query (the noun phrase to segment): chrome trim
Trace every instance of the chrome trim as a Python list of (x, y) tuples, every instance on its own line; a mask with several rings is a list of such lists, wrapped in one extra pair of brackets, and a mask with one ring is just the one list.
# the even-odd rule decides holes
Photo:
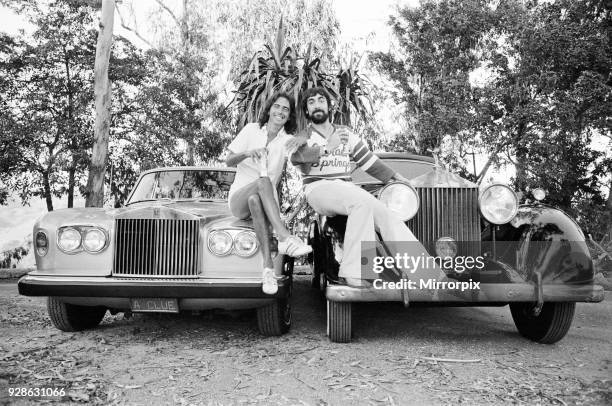
[[(256, 234), (251, 230), (245, 230), (237, 233), (233, 237), (234, 242), (233, 245), (232, 252), (241, 257), (246, 258), (253, 256), (257, 251), (259, 247), (259, 242)], [(238, 252), (236, 248), (236, 238), (242, 234), (252, 234), (255, 240), (255, 246), (253, 250), (245, 255)]]
[[(219, 257), (225, 257), (229, 255), (233, 252), (234, 246), (234, 239), (233, 235), (226, 230), (222, 229), (217, 229), (219, 230), (211, 230), (208, 235), (207, 242), (207, 247), (210, 252), (215, 255)], [(231, 241), (231, 245), (227, 252), (223, 253), (219, 253), (215, 251), (211, 248), (211, 241), (213, 236), (217, 234), (218, 233), (222, 233), (226, 234), (230, 237)]]
[[(56, 233), (56, 246), (61, 252), (69, 255), (73, 255), (82, 252), (87, 252), (88, 254), (95, 255), (99, 254), (106, 250), (110, 243), (109, 233), (106, 229), (101, 226), (88, 224), (80, 224), (78, 225), (67, 225), (57, 228)], [(103, 247), (98, 251), (92, 251), (86, 250), (83, 246), (84, 231), (88, 229), (96, 229), (101, 230), (105, 237), (105, 243)], [(75, 229), (79, 234), (81, 236), (79, 246), (75, 249), (71, 251), (67, 251), (61, 248), (60, 244), (59, 246), (60, 233), (64, 230), (70, 228)]]
[[(520, 206), (520, 202), (516, 193), (511, 187), (506, 184), (502, 183), (494, 183), (483, 189), (483, 191), (479, 194), (478, 201), (478, 206), (480, 214), (488, 221), (493, 224), (497, 225), (506, 224), (512, 221), (517, 215), (519, 206)], [(481, 203), (482, 197), (486, 191), (495, 186), (501, 186), (507, 188), (513, 195), (516, 201), (516, 204), (512, 215), (508, 221), (501, 223), (495, 223), (487, 218), (484, 214), (481, 209), (482, 204)]]
[(417, 208), (414, 214), (410, 217), (405, 219), (404, 221), (407, 221), (413, 218), (419, 212), (420, 208), (421, 201), (418, 193), (415, 187), (414, 187), (408, 183), (401, 181), (395, 181), (384, 185), (378, 192), (378, 199), (381, 200), (381, 197), (384, 191), (390, 187), (396, 185), (402, 185), (407, 187), (413, 191), (417, 201)]
[(477, 188), (462, 188), (416, 187), (420, 202), (420, 210), (413, 218), (406, 223), (419, 241), (431, 245), (430, 249), (434, 249), (433, 245), (440, 237), (451, 237), (461, 244), (463, 242), (469, 242), (469, 246), (459, 246), (458, 255), (480, 255), (480, 218), (477, 204), (478, 192)]
[[(243, 285), (261, 284), (262, 277), (236, 278), (205, 278), (201, 277), (179, 278), (157, 278), (149, 277), (145, 279), (133, 276), (127, 277), (108, 277), (102, 276), (92, 277), (70, 276), (42, 276), (29, 274), (22, 277), (23, 281), (34, 281), (60, 283), (79, 283), (87, 285), (91, 284), (108, 285), (117, 284), (124, 285), (128, 284), (136, 286), (151, 285), (158, 285), (169, 286), (178, 285), (182, 286), (187, 282), (199, 285), (204, 285), (225, 284), (230, 283), (233, 285)], [(288, 280), (288, 276), (284, 275), (280, 277), (279, 281), (284, 281)]]
[[(533, 283), (519, 283), (481, 284), (478, 290), (465, 290), (464, 292), (440, 289), (433, 291), (429, 289), (410, 289), (410, 302), (466, 303), (473, 306), (477, 303), (494, 303), (531, 302), (536, 300), (536, 295)], [(326, 296), (327, 300), (338, 302), (364, 302), (391, 301), (402, 302), (402, 289), (387, 289), (359, 288), (342, 285), (331, 285), (326, 288)], [(544, 284), (543, 289), (544, 302), (601, 302), (604, 298), (604, 290), (601, 285), (591, 284), (574, 286), (570, 285)]]
[[(243, 258), (247, 258), (251, 257), (258, 251), (260, 244), (259, 240), (256, 234), (253, 229), (249, 227), (237, 226), (230, 226), (226, 227), (219, 227), (210, 229), (208, 235), (207, 242), (206, 244), (209, 251), (214, 255), (218, 257), (225, 257), (231, 254), (234, 254)], [(235, 237), (240, 234), (245, 232), (249, 232), (254, 234), (256, 242), (256, 247), (251, 254), (247, 255), (248, 256), (237, 254), (235, 247)], [(212, 235), (218, 232), (223, 232), (229, 234), (232, 240), (232, 246), (230, 250), (225, 254), (219, 254), (213, 251), (210, 247), (210, 240)]]
[[(142, 219), (115, 219), (115, 244), (112, 276), (123, 276), (143, 278), (157, 277), (196, 278), (200, 272), (199, 254), (200, 246), (199, 220)], [(189, 261), (184, 260), (188, 257)]]

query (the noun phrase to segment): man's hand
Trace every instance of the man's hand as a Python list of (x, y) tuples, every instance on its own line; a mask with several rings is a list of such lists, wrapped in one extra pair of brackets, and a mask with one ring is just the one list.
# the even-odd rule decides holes
[(285, 148), (289, 155), (290, 155), (302, 146), (306, 144), (307, 142), (307, 137), (297, 136), (286, 142), (285, 147)]
[(342, 143), (342, 141), (339, 135), (335, 132), (330, 136), (330, 137), (327, 142), (327, 146), (326, 144), (327, 149), (330, 153), (336, 150)]
[(257, 148), (259, 149), (255, 149), (247, 151), (245, 154), (249, 157), (256, 161), (260, 160), (264, 155), (265, 153), (266, 148)]
[(411, 184), (410, 180), (406, 178), (397, 172), (396, 172), (392, 178), (391, 177), (390, 182), (392, 181), (396, 181), (403, 182), (409, 185), (411, 185)]
[(345, 128), (340, 128), (335, 131), (335, 134), (339, 136), (342, 144), (347, 144), (349, 140), (349, 131)]

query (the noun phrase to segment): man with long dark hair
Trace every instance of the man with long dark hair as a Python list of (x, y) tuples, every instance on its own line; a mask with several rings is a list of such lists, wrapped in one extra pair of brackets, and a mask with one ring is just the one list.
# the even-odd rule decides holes
[(287, 254), (295, 257), (307, 254), (312, 251), (311, 247), (289, 232), (281, 219), (277, 199), (276, 189), (287, 159), (287, 151), (303, 142), (292, 136), (297, 127), (295, 105), (294, 99), (288, 94), (280, 92), (273, 95), (267, 102), (259, 118), (259, 122), (246, 125), (228, 147), (229, 153), (226, 159), (227, 166), (237, 166), (235, 179), (230, 188), (228, 199), (229, 206), (233, 215), (241, 219), (252, 217), (255, 231), (260, 242), (263, 259), (263, 291), (268, 294), (274, 294), (278, 289), (275, 277), (269, 242), (270, 238), (268, 224), (271, 224), (278, 237), (278, 250), (280, 254)]
[(376, 241), (375, 230), (378, 230), (385, 241), (416, 241), (415, 237), (405, 224), (372, 195), (351, 182), (351, 161), (372, 176), (385, 183), (396, 180), (408, 182), (408, 180), (393, 170), (372, 153), (360, 137), (347, 127), (333, 124), (330, 119), (331, 99), (327, 91), (319, 86), (306, 90), (302, 95), (302, 109), (309, 122), (308, 127), (297, 136), (307, 138), (308, 142), (291, 155), (291, 160), (300, 170), (307, 200), (310, 205), (317, 213), (328, 216), (343, 215), (348, 216), (344, 241), (344, 252), (340, 267), (339, 274), (350, 286), (361, 286), (368, 285), (361, 278), (361, 241)]

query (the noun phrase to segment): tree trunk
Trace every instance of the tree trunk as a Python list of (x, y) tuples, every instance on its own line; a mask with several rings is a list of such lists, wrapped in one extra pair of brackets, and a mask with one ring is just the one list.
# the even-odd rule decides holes
[(51, 191), (49, 179), (49, 173), (47, 172), (43, 172), (42, 174), (43, 182), (44, 194), (47, 207), (47, 209), (49, 212), (53, 211), (53, 207)]
[(71, 140), (70, 143), (70, 147), (72, 154), (72, 163), (68, 170), (68, 195), (67, 208), (73, 208), (74, 198), (75, 175), (77, 164), (77, 160), (76, 153), (77, 155), (78, 144), (76, 141), (76, 136), (73, 129), (74, 128), (73, 123), (74, 117), (73, 113), (74, 109), (74, 103), (73, 88), (71, 78), (70, 62), (65, 46), (64, 49), (64, 61), (68, 94), (68, 134)]
[(607, 209), (609, 222), (608, 227), (608, 237), (609, 241), (612, 241), (612, 178), (610, 182), (610, 187), (609, 194), (607, 199), (606, 206)]
[(73, 165), (69, 168), (68, 173), (68, 193), (67, 208), (73, 208), (74, 200), (75, 177), (76, 167), (76, 158), (73, 158)]
[(112, 40), (115, 0), (102, 0), (100, 27), (97, 44), (95, 64), (95, 94), (96, 116), (94, 142), (87, 186), (86, 207), (102, 207), (104, 202), (104, 183), (105, 171), (108, 158), (108, 145), (110, 121), (111, 85), (108, 76), (108, 69)]

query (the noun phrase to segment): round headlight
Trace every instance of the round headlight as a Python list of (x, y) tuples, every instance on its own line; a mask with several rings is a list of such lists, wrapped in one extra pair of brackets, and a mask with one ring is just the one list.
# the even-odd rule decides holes
[(105, 247), (106, 243), (106, 237), (105, 233), (101, 230), (96, 228), (91, 228), (86, 231), (84, 235), (82, 243), (83, 247), (86, 251), (94, 253), (99, 252)]
[(209, 235), (208, 242), (208, 247), (211, 252), (216, 255), (223, 256), (228, 255), (232, 249), (233, 241), (232, 237), (228, 232), (224, 231), (214, 231)]
[(81, 235), (79, 231), (71, 227), (60, 229), (59, 234), (58, 241), (58, 245), (61, 250), (65, 252), (72, 252), (76, 250), (80, 247), (81, 243)]
[(48, 250), (48, 240), (47, 236), (44, 232), (40, 231), (39, 230), (36, 234), (35, 243), (36, 251), (39, 256), (44, 256), (47, 254)]
[(250, 231), (244, 231), (237, 234), (234, 239), (234, 250), (236, 254), (242, 257), (248, 257), (254, 254), (258, 247), (258, 241), (255, 234)]
[(497, 184), (489, 186), (480, 196), (479, 203), (481, 212), (486, 220), (494, 224), (505, 224), (512, 220), (518, 211), (518, 198), (514, 191), (505, 185)]
[(420, 204), (418, 195), (415, 189), (411, 186), (404, 183), (391, 183), (383, 188), (380, 193), (378, 198), (382, 202), (403, 221), (406, 221), (415, 216), (419, 209)]

